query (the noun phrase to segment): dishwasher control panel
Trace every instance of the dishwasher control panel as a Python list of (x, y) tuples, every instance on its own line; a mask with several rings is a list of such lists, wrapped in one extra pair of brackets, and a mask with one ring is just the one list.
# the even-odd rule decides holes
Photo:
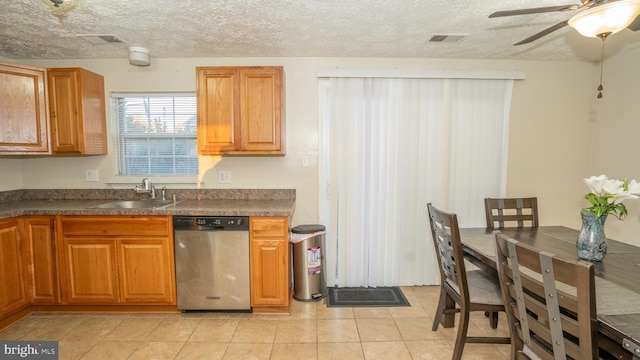
[(248, 217), (240, 216), (201, 216), (203, 217), (195, 216), (174, 216), (173, 221), (175, 230), (184, 230), (206, 228), (212, 228), (232, 230), (248, 230), (249, 222)]

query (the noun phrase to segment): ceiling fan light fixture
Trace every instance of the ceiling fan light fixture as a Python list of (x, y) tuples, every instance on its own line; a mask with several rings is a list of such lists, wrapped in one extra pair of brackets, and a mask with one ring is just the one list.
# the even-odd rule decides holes
[(598, 37), (602, 38), (620, 31), (628, 27), (640, 13), (640, 0), (619, 0), (598, 5), (577, 14), (568, 21), (568, 25), (575, 29), (582, 35), (588, 37)]

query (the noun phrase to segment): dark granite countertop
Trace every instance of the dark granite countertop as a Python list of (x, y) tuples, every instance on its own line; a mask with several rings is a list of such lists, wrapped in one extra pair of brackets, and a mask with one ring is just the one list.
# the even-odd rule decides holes
[(94, 208), (95, 206), (118, 200), (132, 200), (149, 198), (144, 196), (132, 195), (130, 191), (126, 192), (115, 190), (18, 190), (19, 194), (12, 192), (0, 193), (0, 218), (6, 218), (25, 215), (170, 215), (203, 216), (291, 216), (295, 207), (295, 190), (264, 190), (171, 190), (177, 197), (177, 203), (162, 209), (142, 208), (125, 209), (127, 208)]

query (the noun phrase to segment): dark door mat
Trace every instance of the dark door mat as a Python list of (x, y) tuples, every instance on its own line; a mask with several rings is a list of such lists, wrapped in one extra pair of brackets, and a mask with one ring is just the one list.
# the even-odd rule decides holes
[(328, 307), (390, 307), (411, 306), (399, 287), (378, 287), (374, 288), (356, 287), (332, 287), (328, 289), (327, 304)]

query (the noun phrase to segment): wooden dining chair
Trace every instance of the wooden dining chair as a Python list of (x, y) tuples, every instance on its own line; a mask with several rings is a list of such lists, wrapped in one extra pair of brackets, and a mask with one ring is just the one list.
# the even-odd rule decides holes
[(496, 263), (512, 339), (511, 346), (511, 359), (525, 359), (564, 360), (568, 359), (585, 360), (598, 359), (597, 323), (594, 272), (593, 264), (583, 261), (577, 261), (559, 258), (553, 254), (530, 247), (496, 231), (495, 233)]
[[(462, 246), (456, 214), (442, 211), (436, 208), (429, 202), (428, 207), (432, 236), (440, 271), (441, 284), (440, 289), (440, 295), (431, 331), (436, 331), (444, 315), (459, 314), (458, 330), (453, 353), (453, 360), (461, 359), (465, 343), (484, 343), (507, 344), (511, 341), (509, 337), (467, 337), (470, 312), (475, 311), (494, 313), (504, 310), (499, 284), (496, 278), (481, 270), (465, 270)], [(455, 304), (453, 309), (446, 308), (450, 298)], [(491, 327), (497, 327), (497, 321)]]
[(526, 226), (531, 227), (538, 227), (538, 209), (536, 196), (526, 198), (485, 198), (485, 208), (487, 228), (491, 229), (498, 228), (513, 227), (522, 228)]

